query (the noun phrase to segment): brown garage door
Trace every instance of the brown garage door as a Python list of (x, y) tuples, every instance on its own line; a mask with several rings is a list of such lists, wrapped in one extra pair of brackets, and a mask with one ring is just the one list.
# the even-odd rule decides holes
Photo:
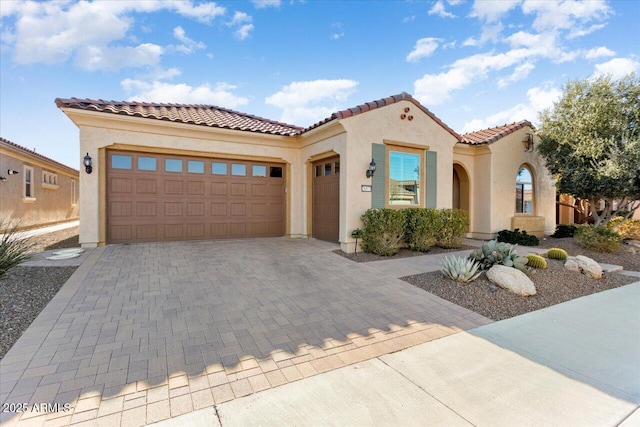
[(339, 236), (339, 185), (340, 161), (338, 157), (318, 161), (313, 163), (313, 206), (312, 233), (313, 237), (322, 240), (333, 242), (338, 242)]
[(127, 152), (107, 151), (107, 242), (112, 243), (149, 242), (154, 241), (281, 236), (285, 235), (285, 181), (283, 164)]

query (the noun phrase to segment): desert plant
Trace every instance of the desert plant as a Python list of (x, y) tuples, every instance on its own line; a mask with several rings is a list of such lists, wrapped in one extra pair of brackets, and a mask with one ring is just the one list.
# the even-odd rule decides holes
[(547, 263), (545, 259), (539, 255), (535, 254), (530, 254), (525, 257), (528, 259), (527, 266), (529, 266), (538, 269), (546, 269), (547, 267)]
[(526, 246), (537, 246), (539, 243), (539, 239), (535, 236), (528, 234), (526, 230), (519, 231), (521, 230), (518, 228), (512, 231), (506, 229), (499, 232), (498, 233), (497, 241), (502, 242), (513, 244), (518, 244)]
[(409, 248), (416, 251), (427, 252), (436, 242), (436, 234), (439, 223), (438, 217), (439, 213), (436, 209), (411, 208), (402, 210), (405, 216), (404, 225), (404, 231), (405, 241)]
[(390, 209), (368, 209), (361, 217), (363, 225), (362, 232), (362, 240), (361, 247), (363, 251), (376, 254), (383, 256), (390, 256), (397, 253), (404, 236), (403, 228), (404, 222), (404, 215), (402, 211)]
[(491, 240), (472, 252), (469, 258), (478, 262), (481, 270), (487, 270), (497, 263), (509, 267), (513, 267), (526, 273), (527, 258), (518, 256), (516, 249), (516, 246), (502, 242), (499, 243), (495, 240)]
[(546, 255), (549, 259), (566, 260), (567, 260), (568, 256), (567, 252), (563, 249), (559, 248), (552, 248), (548, 250)]
[(640, 219), (625, 219), (622, 217), (617, 217), (607, 223), (607, 228), (612, 229), (620, 235), (622, 239), (627, 240), (629, 239), (634, 240), (640, 240)]
[(436, 236), (437, 245), (443, 248), (458, 248), (462, 246), (462, 237), (466, 232), (469, 222), (468, 214), (466, 211), (458, 209), (439, 209), (437, 217)]
[(585, 226), (581, 226), (577, 229), (574, 237), (583, 247), (600, 252), (607, 252), (611, 253), (616, 252), (621, 248), (622, 240), (621, 235), (611, 229), (601, 226), (593, 226), (587, 225)]
[(473, 281), (482, 274), (482, 271), (478, 271), (479, 265), (476, 261), (468, 258), (464, 258), (456, 256), (445, 257), (442, 263), (440, 271), (451, 279), (458, 282), (467, 283)]
[(559, 238), (574, 237), (574, 234), (577, 227), (573, 225), (561, 224), (557, 224), (555, 232), (550, 236), (554, 238)]
[(35, 243), (32, 239), (26, 238), (21, 238), (18, 232), (18, 225), (5, 225), (4, 221), (0, 220), (0, 230), (5, 230), (4, 234), (0, 234), (0, 276), (2, 276), (8, 269), (25, 261), (30, 258), (30, 251), (32, 250)]

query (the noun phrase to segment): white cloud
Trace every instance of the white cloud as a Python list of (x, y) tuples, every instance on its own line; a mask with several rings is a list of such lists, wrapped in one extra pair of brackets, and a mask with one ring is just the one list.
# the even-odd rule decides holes
[(438, 0), (428, 12), (429, 15), (437, 15), (441, 17), (449, 18), (453, 18), (457, 17), (455, 15), (451, 13), (446, 11), (445, 6), (442, 0)]
[(178, 41), (182, 42), (182, 44), (174, 47), (176, 50), (186, 54), (192, 53), (196, 50), (206, 49), (206, 45), (202, 42), (198, 42), (186, 36), (184, 29), (180, 26), (174, 28), (173, 35)]
[(154, 44), (147, 43), (134, 47), (109, 47), (101, 48), (90, 46), (79, 49), (75, 57), (75, 63), (80, 68), (91, 71), (99, 70), (114, 71), (125, 68), (132, 67), (152, 66), (158, 64), (163, 51), (162, 47)]
[(530, 0), (525, 0), (522, 6), (523, 13), (532, 13), (536, 15), (532, 27), (537, 31), (560, 30), (570, 30), (568, 38), (573, 38), (588, 34), (598, 29), (602, 28), (602, 24), (588, 25), (588, 23), (594, 20), (602, 20), (612, 13), (611, 9), (604, 0), (579, 1), (573, 0), (548, 1)]
[(423, 38), (418, 40), (415, 45), (413, 50), (407, 55), (406, 60), (410, 62), (418, 62), (421, 58), (425, 58), (430, 56), (438, 47), (438, 43), (442, 39), (427, 37), (429, 38)]
[(504, 15), (521, 3), (521, 0), (501, 0), (497, 1), (475, 0), (470, 17), (476, 17), (488, 23), (498, 22)]
[(603, 57), (615, 56), (615, 52), (605, 47), (601, 46), (601, 47), (591, 49), (587, 51), (586, 51), (584, 55), (586, 59), (595, 59)]
[(129, 101), (142, 101), (162, 103), (199, 104), (215, 105), (227, 108), (236, 108), (249, 102), (248, 98), (237, 95), (233, 93), (237, 86), (222, 82), (216, 83), (213, 88), (207, 83), (194, 87), (184, 83), (174, 84), (159, 81), (147, 82), (139, 80), (125, 79), (121, 83), (124, 90), (128, 93), (135, 93), (129, 97)]
[(269, 7), (279, 7), (281, 4), (281, 0), (251, 0), (254, 5), (255, 9), (261, 9)]
[(338, 40), (343, 37), (345, 33), (343, 32), (339, 33), (335, 33), (331, 35), (331, 39), (334, 40)]
[(252, 23), (252, 17), (249, 15), (243, 12), (236, 11), (231, 21), (227, 25), (237, 28), (234, 34), (236, 38), (240, 40), (244, 40), (249, 37), (251, 32), (254, 28), (254, 25)]
[[(15, 27), (4, 32), (14, 30), (3, 38), (5, 42), (11, 43), (13, 50), (13, 57), (16, 62), (24, 64), (37, 63), (63, 63), (77, 56), (76, 63), (82, 64), (88, 59), (94, 64), (105, 63), (109, 69), (122, 68), (107, 62), (114, 52), (131, 52), (143, 56), (122, 62), (132, 64), (122, 66), (136, 66), (152, 63), (148, 47), (152, 43), (144, 43), (137, 46), (114, 46), (114, 43), (126, 39), (134, 21), (131, 15), (135, 13), (148, 13), (165, 10), (202, 22), (208, 23), (225, 12), (225, 8), (209, 2), (196, 5), (191, 1), (174, 0), (168, 1), (154, 1), (92, 2), (71, 2), (67, 1), (51, 2), (3, 2), (2, 16), (15, 16)], [(94, 69), (93, 64), (84, 68)]]
[(518, 122), (522, 120), (529, 120), (535, 125), (537, 124), (538, 114), (543, 110), (552, 106), (562, 95), (562, 91), (558, 89), (544, 85), (540, 87), (533, 87), (527, 91), (528, 102), (518, 104), (508, 109), (501, 111), (483, 119), (475, 119), (470, 121), (465, 124), (462, 130), (463, 133), (475, 131), (514, 122)]
[(594, 77), (609, 74), (611, 75), (613, 79), (619, 79), (633, 72), (638, 73), (640, 70), (640, 63), (638, 60), (630, 58), (615, 58), (600, 64), (596, 64), (595, 67)]
[(415, 21), (415, 15), (411, 15), (413, 16), (405, 17), (402, 21), (402, 23), (406, 23), (410, 22)]
[(535, 67), (534, 63), (529, 62), (525, 62), (515, 68), (514, 72), (510, 76), (503, 78), (498, 79), (498, 87), (503, 88), (514, 82), (525, 79)]
[(358, 82), (346, 79), (338, 79), (334, 80), (322, 80), (294, 82), (282, 88), (282, 90), (266, 98), (265, 103), (283, 109), (281, 121), (303, 125), (310, 125), (327, 117), (333, 112), (345, 107), (344, 103), (350, 95), (354, 92)]

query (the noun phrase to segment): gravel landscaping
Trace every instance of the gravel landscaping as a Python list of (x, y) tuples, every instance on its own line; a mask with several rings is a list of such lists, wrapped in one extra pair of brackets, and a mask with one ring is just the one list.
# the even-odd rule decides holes
[(497, 321), (540, 309), (583, 296), (622, 286), (637, 281), (637, 278), (627, 276), (615, 273), (606, 274), (601, 280), (591, 279), (582, 274), (564, 269), (563, 261), (547, 260), (549, 267), (545, 270), (535, 270), (531, 277), (536, 287), (537, 295), (526, 297), (520, 296), (498, 287), (490, 283), (484, 274), (474, 281), (468, 284), (458, 283), (446, 277), (440, 271), (404, 277), (401, 279), (440, 297)]
[[(539, 248), (550, 248), (555, 247), (564, 249), (570, 256), (583, 255), (593, 259), (598, 262), (623, 266), (624, 270), (635, 271), (640, 271), (640, 252), (632, 252), (632, 248), (628, 245), (623, 245), (622, 249), (616, 253), (603, 253), (590, 250), (584, 248), (573, 238), (562, 238), (558, 239), (549, 237), (540, 241)], [(526, 254), (526, 247), (522, 247), (521, 253)]]
[[(77, 267), (34, 267), (16, 266), (0, 277), (0, 359), (3, 357), (73, 273)], [(40, 252), (44, 250), (78, 247), (78, 226), (65, 230), (33, 237), (34, 244), (33, 253)]]
[(334, 253), (359, 263), (377, 261), (389, 260), (408, 257), (412, 257), (445, 253), (476, 249), (471, 246), (464, 246), (454, 249), (447, 249), (436, 247), (431, 248), (428, 252), (411, 251), (411, 250), (405, 248), (401, 248), (398, 253), (392, 256), (382, 256), (370, 253), (361, 252), (348, 254), (340, 250), (333, 251)]

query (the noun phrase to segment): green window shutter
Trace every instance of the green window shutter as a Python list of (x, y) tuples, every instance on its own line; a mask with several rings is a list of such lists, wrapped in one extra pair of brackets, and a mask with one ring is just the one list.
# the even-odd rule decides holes
[(431, 151), (426, 151), (426, 193), (425, 208), (436, 208), (437, 194), (437, 152)]
[(376, 164), (376, 170), (372, 179), (372, 187), (371, 208), (384, 208), (385, 206), (386, 179), (385, 174), (386, 169), (385, 165), (386, 161), (386, 149), (384, 144), (380, 144), (372, 143), (372, 157)]

